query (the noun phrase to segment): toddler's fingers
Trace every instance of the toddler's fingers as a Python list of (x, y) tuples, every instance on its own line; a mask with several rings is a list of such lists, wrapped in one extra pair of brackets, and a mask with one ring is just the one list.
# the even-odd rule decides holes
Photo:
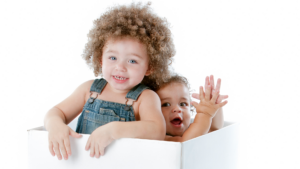
[(80, 138), (82, 135), (77, 133), (71, 129), (70, 130), (69, 135), (71, 135), (71, 136), (76, 138)]
[(95, 144), (95, 157), (98, 158), (100, 157), (99, 145), (97, 144)]
[(49, 142), (49, 150), (52, 156), (55, 156), (55, 153), (53, 149), (53, 144), (50, 140)]
[(89, 138), (86, 145), (85, 149), (88, 150), (90, 149), (91, 139), (91, 137), (89, 137)]
[(194, 98), (200, 100), (200, 95), (197, 93), (193, 93), (192, 96)]
[(62, 141), (60, 142), (59, 143), (59, 147), (62, 154), (65, 160), (69, 159), (68, 158), (68, 156), (66, 152), (65, 145), (63, 141)]
[(71, 155), (71, 150), (69, 138), (65, 139), (64, 140), (64, 144), (68, 155)]
[(57, 142), (53, 142), (54, 150), (56, 155), (59, 160), (63, 159), (62, 158), (60, 153), (59, 146)]
[(100, 145), (99, 147), (100, 151), (99, 149), (100, 153), (100, 155), (103, 156), (104, 154), (105, 147), (104, 147)]
[(92, 157), (94, 157), (95, 153), (95, 143), (93, 141), (91, 142), (90, 155)]

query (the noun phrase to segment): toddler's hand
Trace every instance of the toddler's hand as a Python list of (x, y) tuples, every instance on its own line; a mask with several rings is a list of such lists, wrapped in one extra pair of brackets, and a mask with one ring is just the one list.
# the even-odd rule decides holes
[(49, 150), (52, 155), (55, 156), (55, 153), (57, 157), (60, 161), (62, 158), (61, 153), (62, 153), (65, 160), (67, 160), (69, 155), (71, 155), (71, 150), (70, 146), (69, 135), (70, 135), (76, 138), (80, 138), (81, 136), (81, 135), (72, 130), (70, 127), (63, 123), (59, 123), (54, 126), (51, 126), (48, 130), (49, 146)]
[(98, 158), (102, 155), (104, 155), (105, 146), (106, 148), (114, 139), (111, 134), (112, 124), (110, 123), (108, 124), (107, 124), (97, 128), (97, 129), (93, 131), (88, 140), (85, 149), (88, 150), (90, 149), (90, 156), (92, 157), (96, 156)]
[(219, 95), (219, 90), (215, 90), (212, 95), (212, 97), (211, 98), (211, 93), (212, 89), (211, 85), (207, 85), (204, 94), (203, 88), (204, 87), (200, 86), (200, 92), (199, 97), (200, 101), (199, 105), (198, 103), (193, 101), (192, 104), (196, 109), (196, 112), (205, 114), (212, 118), (216, 115), (217, 110), (227, 104), (227, 101), (222, 102), (217, 104), (216, 102)]

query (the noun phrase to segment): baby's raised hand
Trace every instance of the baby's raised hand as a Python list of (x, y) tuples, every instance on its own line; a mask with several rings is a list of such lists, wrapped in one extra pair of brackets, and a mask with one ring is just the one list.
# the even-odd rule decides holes
[(48, 130), (49, 146), (49, 150), (53, 157), (55, 154), (60, 161), (62, 159), (61, 152), (65, 160), (67, 160), (69, 155), (71, 155), (71, 150), (70, 146), (69, 135), (70, 135), (76, 138), (80, 138), (81, 136), (81, 135), (72, 130), (70, 127), (63, 123), (58, 123), (54, 126), (51, 126)]
[[(212, 92), (212, 86), (211, 84), (207, 84), (205, 89), (205, 93), (204, 94), (203, 87), (204, 86), (200, 86), (200, 92), (198, 96), (200, 100), (200, 103), (194, 102), (193, 100), (192, 105), (196, 108), (196, 112), (205, 114), (212, 118), (216, 115), (217, 110), (227, 104), (227, 101), (222, 102), (220, 103), (216, 103), (217, 99), (219, 95), (219, 89), (218, 87)], [(221, 83), (220, 79), (219, 81), (218, 79), (218, 83)], [(212, 93), (212, 95), (210, 94)]]
[(112, 136), (112, 124), (108, 123), (108, 124), (102, 126), (93, 131), (88, 140), (85, 149), (88, 150), (90, 149), (90, 156), (92, 157), (96, 156), (98, 158), (102, 155), (104, 155), (105, 146), (106, 148), (114, 139)]
[[(211, 91), (210, 98), (212, 98), (212, 94), (216, 91), (220, 91), (221, 83), (221, 79), (218, 79), (217, 82), (216, 86), (214, 86), (214, 78), (212, 74), (209, 78), (208, 75), (205, 80), (205, 89), (204, 89), (205, 91), (208, 86), (211, 86)], [(228, 95), (219, 95), (216, 101), (217, 104), (223, 102), (221, 101), (228, 98)], [(195, 93), (193, 93), (192, 96), (194, 98), (198, 99), (198, 100), (200, 99), (199, 94)]]

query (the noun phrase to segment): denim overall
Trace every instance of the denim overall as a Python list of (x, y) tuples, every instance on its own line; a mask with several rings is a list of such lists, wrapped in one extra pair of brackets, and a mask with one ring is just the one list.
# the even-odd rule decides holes
[(90, 90), (92, 96), (92, 92), (96, 92), (97, 94), (95, 98), (90, 96), (90, 97), (84, 106), (81, 114), (78, 120), (76, 131), (77, 133), (90, 134), (96, 129), (101, 126), (113, 121), (124, 121), (122, 122), (131, 121), (135, 121), (135, 117), (132, 105), (126, 105), (129, 98), (136, 101), (139, 96), (143, 90), (147, 89), (148, 87), (142, 84), (139, 84), (133, 88), (128, 92), (126, 96), (126, 100), (125, 104), (118, 103), (97, 99), (98, 94), (101, 94), (102, 91), (107, 83), (106, 79), (100, 78), (102, 79), (96, 79), (93, 83)]

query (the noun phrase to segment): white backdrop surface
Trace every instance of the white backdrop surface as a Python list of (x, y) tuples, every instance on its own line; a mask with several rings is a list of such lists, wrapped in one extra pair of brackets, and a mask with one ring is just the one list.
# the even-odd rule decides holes
[[(174, 70), (187, 77), (195, 90), (204, 83), (205, 76), (212, 74), (222, 79), (221, 94), (229, 94), (228, 104), (224, 107), (225, 121), (237, 121), (241, 123), (239, 154), (239, 168), (247, 169), (258, 168), (300, 168), (300, 140), (299, 131), (300, 109), (298, 105), (300, 92), (300, 79), (298, 74), (300, 70), (300, 5), (299, 1), (282, 0), (268, 1), (264, 0), (242, 1), (235, 0), (219, 1), (202, 1), (190, 0), (180, 1), (152, 0), (152, 9), (160, 16), (166, 18), (170, 24), (177, 53), (175, 57), (173, 66)], [(71, 94), (78, 85), (87, 80), (95, 78), (92, 71), (87, 66), (81, 56), (84, 46), (87, 41), (86, 35), (92, 26), (92, 22), (102, 14), (109, 7), (115, 4), (127, 4), (133, 1), (104, 1), (100, 0), (74, 1), (37, 1), (32, 0), (22, 1), (11, 1), (1, 0), (0, 5), (0, 63), (1, 81), (0, 86), (1, 112), (1, 159), (0, 168), (25, 168), (27, 164), (27, 129), (43, 125), (43, 119), (47, 111), (53, 106)]]

